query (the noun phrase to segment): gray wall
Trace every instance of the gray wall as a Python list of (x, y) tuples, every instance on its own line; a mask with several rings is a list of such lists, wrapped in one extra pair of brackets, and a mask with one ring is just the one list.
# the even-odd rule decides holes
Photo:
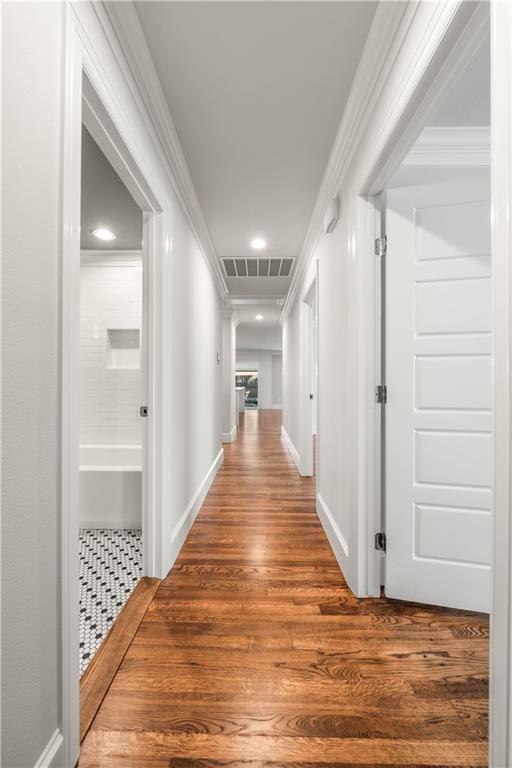
[(57, 404), (59, 388), (59, 312), (58, 289), (59, 233), (59, 144), (63, 5), (5, 3), (3, 13), (2, 67), (3, 75), (2, 148), (3, 165), (2, 232), (3, 439), (2, 564), (2, 768), (32, 768), (60, 721), (59, 702), (59, 605), (58, 584), (59, 554), (58, 509), (59, 421)]

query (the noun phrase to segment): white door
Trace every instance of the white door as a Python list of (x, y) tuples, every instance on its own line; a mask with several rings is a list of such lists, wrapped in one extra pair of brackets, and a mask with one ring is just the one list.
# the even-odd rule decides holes
[(478, 611), (488, 611), (491, 545), (491, 291), (490, 268), (490, 196), (488, 182), (478, 179), (393, 190), (387, 195), (386, 230), (387, 234), (385, 336), (386, 341), (385, 364), (388, 401), (386, 408), (386, 522), (387, 544), (385, 588), (387, 597)]

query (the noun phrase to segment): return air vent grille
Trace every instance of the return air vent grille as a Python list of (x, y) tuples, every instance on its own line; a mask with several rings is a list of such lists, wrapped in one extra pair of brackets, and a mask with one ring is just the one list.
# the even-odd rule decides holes
[(228, 278), (245, 277), (290, 277), (293, 267), (294, 259), (290, 257), (288, 258), (222, 258), (225, 273)]

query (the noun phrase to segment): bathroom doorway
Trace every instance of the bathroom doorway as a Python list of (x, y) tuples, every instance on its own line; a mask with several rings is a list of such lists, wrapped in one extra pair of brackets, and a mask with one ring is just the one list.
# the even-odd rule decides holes
[(142, 251), (143, 213), (87, 129), (83, 125), (82, 138), (80, 300), (80, 485), (79, 496), (80, 672), (82, 676), (112, 627), (143, 573), (142, 477), (143, 453), (141, 407), (142, 403), (143, 257)]

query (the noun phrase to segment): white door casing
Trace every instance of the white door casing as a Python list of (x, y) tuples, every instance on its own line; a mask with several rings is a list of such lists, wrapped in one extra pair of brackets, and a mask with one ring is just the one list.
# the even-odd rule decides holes
[(386, 322), (386, 378), (388, 401), (386, 408), (386, 458), (387, 518), (386, 595), (393, 598), (479, 611), (489, 611), (491, 544), (491, 409), (492, 385), (491, 335), (490, 193), (488, 178), (391, 190), (387, 195)]

